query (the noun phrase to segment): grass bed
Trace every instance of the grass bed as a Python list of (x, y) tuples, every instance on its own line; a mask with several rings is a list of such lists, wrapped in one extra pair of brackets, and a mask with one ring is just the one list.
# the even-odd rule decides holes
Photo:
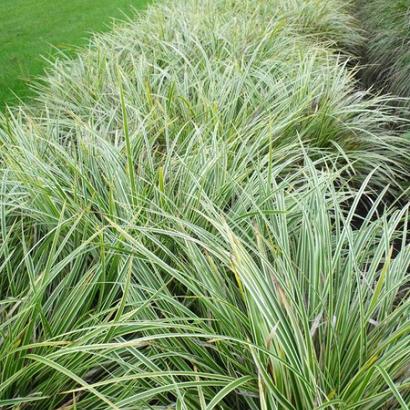
[[(0, 251), (1, 322), (0, 329), (0, 406), (37, 408), (126, 409), (382, 409), (388, 406), (405, 408), (410, 399), (408, 361), (410, 351), (408, 283), (409, 279), (408, 208), (395, 204), (379, 209), (387, 190), (405, 196), (408, 174), (409, 142), (387, 127), (393, 121), (402, 121), (392, 114), (392, 100), (359, 92), (345, 50), (357, 49), (362, 40), (346, 2), (307, 0), (234, 1), (230, 0), (191, 0), (154, 5), (137, 21), (95, 39), (91, 48), (72, 61), (57, 62), (39, 91), (36, 103), (4, 115), (1, 120)], [(371, 194), (374, 202), (366, 213), (358, 212), (362, 196)], [(360, 217), (359, 227), (351, 222)]]

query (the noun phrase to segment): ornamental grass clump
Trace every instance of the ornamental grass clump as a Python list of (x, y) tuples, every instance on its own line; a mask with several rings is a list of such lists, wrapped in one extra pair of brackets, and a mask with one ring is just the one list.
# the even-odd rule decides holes
[[(393, 101), (385, 97), (372, 98), (357, 89), (354, 70), (347, 70), (348, 59), (337, 48), (353, 49), (361, 44), (362, 39), (349, 12), (349, 4), (338, 1), (302, 1), (228, 2), (224, 0), (167, 4), (151, 8), (139, 21), (124, 26), (110, 35), (97, 37), (91, 47), (74, 61), (57, 64), (50, 69), (50, 75), (40, 90), (38, 108), (32, 115), (41, 131), (61, 142), (73, 143), (78, 137), (78, 128), (95, 133), (111, 141), (123, 142), (123, 123), (120, 96), (122, 91), (127, 109), (127, 120), (132, 145), (146, 134), (154, 147), (169, 142), (170, 136), (180, 135), (177, 150), (184, 149), (182, 142), (199, 128), (206, 129), (208, 135), (215, 131), (224, 135), (228, 143), (240, 145), (260, 144), (259, 149), (277, 148), (292, 145), (301, 140), (306, 143), (306, 149), (318, 148), (341, 153), (350, 158), (358, 175), (368, 173), (376, 164), (380, 164), (381, 186), (385, 185), (385, 179), (396, 183), (405, 178), (410, 164), (405, 152), (409, 147), (409, 141), (398, 137), (388, 124), (401, 122), (392, 112)], [(314, 13), (320, 14), (321, 19), (313, 19)]]
[(390, 2), (381, 0), (374, 0), (359, 3), (359, 15), (367, 31), (366, 51), (365, 56), (366, 67), (363, 71), (363, 78), (367, 86), (375, 84), (378, 88), (382, 87), (386, 91), (404, 98), (399, 102), (405, 107), (410, 107), (410, 38), (410, 0), (401, 0)]
[[(385, 125), (398, 120), (389, 107), (391, 100), (358, 92), (347, 54), (341, 53), (361, 43), (347, 4), (337, 1), (207, 1), (190, 0), (154, 5), (138, 20), (117, 28), (113, 34), (96, 37), (91, 47), (75, 60), (56, 63), (41, 87), (35, 104), (8, 112), (0, 119), (0, 405), (6, 408), (81, 409), (360, 409), (406, 408), (409, 399), (409, 275), (408, 206), (384, 203), (387, 192), (406, 195), (409, 143)], [(364, 212), (360, 203), (365, 196), (371, 198), (370, 208)], [(319, 24), (313, 17), (316, 9), (321, 16)]]

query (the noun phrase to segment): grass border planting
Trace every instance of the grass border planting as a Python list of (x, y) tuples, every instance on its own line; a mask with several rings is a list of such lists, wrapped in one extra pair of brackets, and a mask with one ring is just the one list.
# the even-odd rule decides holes
[[(89, 47), (72, 60), (54, 62), (38, 89), (35, 101), (0, 115), (0, 407), (43, 409), (170, 409), (180, 410), (363, 409), (408, 408), (410, 397), (409, 275), (410, 251), (408, 232), (409, 204), (400, 200), (409, 196), (410, 142), (390, 124), (406, 124), (396, 113), (394, 97), (376, 96), (359, 88), (351, 54), (363, 44), (362, 31), (353, 17), (353, 3), (339, 0), (179, 0), (157, 3), (113, 32), (95, 37)], [(369, 198), (368, 210), (361, 209), (363, 197)], [(387, 193), (396, 201), (385, 202)]]

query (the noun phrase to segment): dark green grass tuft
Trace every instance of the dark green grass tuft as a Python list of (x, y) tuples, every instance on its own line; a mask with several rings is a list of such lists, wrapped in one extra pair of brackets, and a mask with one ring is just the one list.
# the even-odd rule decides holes
[[(410, 0), (396, 0), (392, 1), (380, 0), (367, 0), (360, 3), (360, 17), (367, 32), (368, 39), (366, 43), (366, 57), (365, 62), (368, 65), (364, 71), (364, 78), (367, 86), (374, 85), (379, 88), (382, 87), (386, 91), (405, 98), (410, 98)], [(410, 108), (410, 99), (402, 103)]]

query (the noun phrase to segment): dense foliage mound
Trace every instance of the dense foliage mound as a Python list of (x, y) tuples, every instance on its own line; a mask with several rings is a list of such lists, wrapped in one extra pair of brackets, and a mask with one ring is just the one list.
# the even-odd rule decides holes
[[(392, 115), (391, 100), (359, 92), (347, 53), (360, 47), (362, 39), (345, 0), (187, 0), (159, 4), (112, 34), (99, 37), (75, 60), (55, 64), (39, 92), (36, 104), (3, 115), (0, 127), (0, 290), (0, 406), (39, 409), (74, 408), (89, 409), (360, 409), (405, 408), (410, 398), (409, 352), (409, 284), (408, 206), (384, 202), (385, 194), (406, 195), (410, 147), (389, 125), (402, 120)], [(363, 210), (363, 197), (371, 198), (370, 206)]]
[(393, 1), (377, 0), (363, 0), (360, 4), (360, 17), (363, 21), (367, 33), (368, 41), (366, 41), (366, 59), (367, 66), (364, 71), (364, 78), (368, 86), (376, 83), (379, 87), (382, 86), (388, 91), (399, 96), (407, 98), (402, 104), (410, 108), (410, 79), (410, 0), (397, 0)]

